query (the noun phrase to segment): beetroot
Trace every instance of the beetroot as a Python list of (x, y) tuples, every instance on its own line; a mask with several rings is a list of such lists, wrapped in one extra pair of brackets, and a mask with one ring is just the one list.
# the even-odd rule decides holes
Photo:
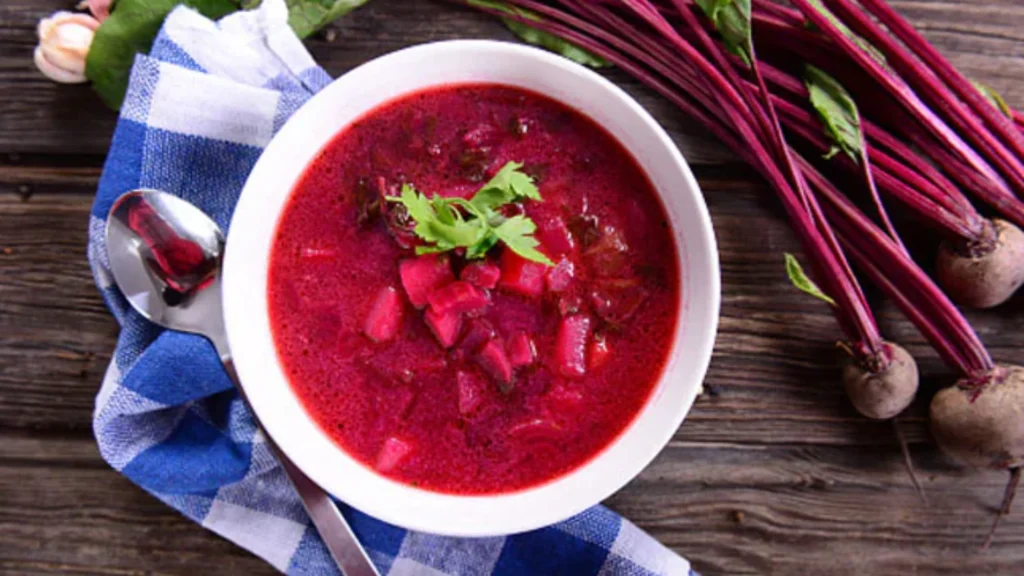
[(504, 250), (501, 259), (501, 275), (500, 284), (502, 288), (514, 293), (529, 297), (538, 297), (543, 295), (546, 266), (537, 262), (526, 260), (510, 250)]
[(399, 271), (402, 285), (411, 303), (418, 309), (422, 308), (427, 304), (429, 295), (444, 286), (455, 280), (447, 256), (442, 254), (427, 254), (408, 259), (404, 259), (399, 262)]
[(575, 315), (562, 319), (556, 339), (556, 346), (554, 354), (555, 364), (558, 373), (566, 377), (582, 377), (587, 371), (586, 357), (587, 346), (591, 327), (591, 321), (589, 317), (581, 315)]
[(401, 296), (395, 288), (389, 286), (380, 290), (364, 323), (363, 331), (366, 336), (375, 342), (389, 341), (395, 337), (402, 323), (403, 317), (403, 304)]
[(914, 399), (918, 386), (918, 371), (915, 361), (903, 347), (889, 342), (884, 342), (878, 355), (867, 360), (848, 354), (844, 359), (842, 371), (842, 379), (848, 396), (856, 409), (863, 415), (869, 418), (882, 420), (892, 418), (904, 410)]
[(605, 365), (610, 358), (611, 350), (608, 343), (607, 337), (602, 333), (597, 332), (594, 335), (588, 347), (588, 370), (593, 371)]
[(1024, 367), (998, 365), (983, 377), (963, 378), (954, 385), (941, 390), (933, 397), (930, 407), (931, 434), (943, 452), (962, 464), (976, 467), (1011, 471), (1000, 509), (982, 547), (990, 545), (1001, 519), (1009, 513), (1021, 475), (1021, 467), (1024, 463)]
[(499, 338), (492, 338), (479, 349), (476, 358), (477, 362), (499, 386), (503, 392), (507, 390), (507, 386), (511, 384), (512, 376), (512, 366), (507, 355), (503, 344)]
[(932, 433), (937, 443), (944, 452), (961, 463), (981, 468), (1000, 469), (1015, 468), (1024, 464), (1024, 368), (1013, 366), (997, 366), (987, 378), (979, 382), (973, 382), (967, 378), (962, 379), (955, 385), (939, 391), (932, 400), (930, 410)]
[(556, 293), (563, 292), (569, 288), (575, 276), (575, 267), (572, 261), (566, 258), (562, 258), (555, 266), (548, 269), (545, 276), (545, 280), (548, 291)]
[(492, 324), (486, 320), (482, 319), (471, 319), (458, 346), (473, 354), (482, 347), (488, 341), (496, 337), (497, 333)]
[(544, 250), (551, 258), (574, 251), (575, 242), (563, 219), (558, 216), (542, 216), (538, 215), (534, 219), (537, 226), (536, 236)]
[(430, 308), (433, 312), (443, 315), (467, 313), (476, 311), (486, 307), (490, 301), (486, 293), (472, 284), (462, 281), (455, 281), (431, 293), (428, 297)]
[(457, 341), (462, 325), (462, 314), (457, 312), (448, 312), (444, 314), (438, 314), (432, 309), (428, 309), (424, 314), (424, 321), (441, 345), (445, 348), (450, 348)]
[(501, 276), (501, 269), (489, 260), (477, 260), (466, 265), (460, 273), (459, 278), (480, 288), (487, 289), (493, 289), (497, 284)]
[(993, 232), (991, 241), (964, 246), (955, 246), (948, 242), (941, 244), (937, 260), (936, 275), (938, 280), (953, 300), (963, 305), (976, 308), (987, 308), (999, 305), (1009, 299), (1024, 282), (1024, 235), (1019, 228), (1004, 220), (993, 219), (991, 225)]
[(458, 408), (460, 413), (464, 416), (469, 415), (475, 411), (483, 401), (483, 384), (478, 377), (471, 373), (462, 371), (458, 371), (456, 375), (456, 381), (458, 392)]
[(375, 468), (381, 472), (388, 472), (393, 470), (412, 452), (413, 448), (410, 444), (403, 440), (393, 436), (386, 439), (378, 453), (375, 462)]
[(509, 338), (507, 345), (507, 350), (510, 363), (515, 368), (527, 366), (533, 363), (536, 358), (536, 350), (533, 340), (526, 332), (518, 331)]

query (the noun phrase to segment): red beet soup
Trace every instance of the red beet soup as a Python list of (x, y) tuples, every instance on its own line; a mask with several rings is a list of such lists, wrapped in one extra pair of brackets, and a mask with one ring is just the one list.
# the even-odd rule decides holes
[(538, 94), (499, 84), (468, 84), (437, 87), (401, 97), (369, 112), (338, 134), (313, 160), (294, 189), (278, 224), (269, 273), (269, 311), (276, 350), (292, 387), (318, 425), (351, 456), (389, 478), (430, 490), (461, 495), (519, 491), (555, 479), (587, 462), (620, 435), (645, 405), (670, 354), (680, 299), (680, 277), (672, 231), (654, 188), (632, 157), (609, 133), (575, 110)]

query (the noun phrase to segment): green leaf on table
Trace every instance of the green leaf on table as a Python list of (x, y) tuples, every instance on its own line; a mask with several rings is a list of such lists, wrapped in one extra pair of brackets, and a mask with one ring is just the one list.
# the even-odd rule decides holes
[(830, 158), (840, 151), (850, 156), (854, 161), (859, 163), (863, 152), (863, 136), (861, 122), (857, 106), (852, 97), (838, 81), (817, 67), (810, 65), (805, 65), (803, 79), (809, 93), (809, 100), (824, 127), (826, 134), (833, 143), (832, 149), (826, 154), (825, 159)]
[(824, 301), (833, 306), (837, 304), (832, 298), (826, 294), (806, 275), (796, 258), (791, 253), (785, 253), (785, 266), (787, 275), (790, 281), (795, 287), (808, 294)]
[(972, 80), (971, 83), (984, 97), (1006, 116), (1012, 119), (1013, 117), (1013, 112), (1001, 95), (994, 89), (986, 84)]
[(366, 3), (367, 0), (286, 0), (289, 12), (289, 17), (288, 21), (290, 26), (300, 38), (306, 38), (331, 22)]
[[(549, 50), (580, 64), (594, 68), (598, 68), (610, 66), (609, 62), (598, 56), (578, 46), (555, 35), (528, 25), (512, 18), (502, 18), (505, 25), (522, 40)], [(541, 16), (532, 11), (495, 0), (467, 0), (467, 4), (471, 6), (511, 14), (528, 20), (537, 21), (541, 20)]]
[[(822, 4), (820, 0), (807, 0), (815, 10), (823, 15), (830, 23), (867, 53), (881, 65), (887, 66), (887, 62), (885, 57), (880, 50), (879, 50), (862, 37), (856, 34), (829, 10)], [(806, 26), (813, 28), (813, 24), (808, 21)]]
[(218, 18), (238, 10), (237, 0), (118, 0), (111, 15), (100, 25), (90, 47), (86, 60), (86, 77), (92, 81), (93, 88), (107, 105), (116, 110), (120, 108), (126, 92), (131, 70), (136, 54), (147, 54), (164, 20), (174, 7), (181, 4), (189, 6), (210, 18)]
[(436, 194), (429, 198), (409, 184), (404, 184), (398, 197), (387, 197), (388, 201), (402, 204), (416, 224), (413, 231), (425, 244), (416, 247), (417, 254), (449, 251), (458, 248), (465, 248), (467, 259), (481, 258), (500, 241), (524, 258), (551, 266), (552, 262), (537, 249), (539, 242), (532, 236), (536, 229), (535, 223), (523, 214), (507, 218), (497, 211), (504, 205), (525, 200), (542, 201), (541, 196), (531, 178), (520, 170), (522, 163), (509, 162), (469, 200), (459, 197), (447, 198)]
[(711, 21), (721, 36), (728, 50), (743, 59), (748, 66), (751, 64), (752, 46), (751, 17), (751, 5), (750, 0), (696, 0), (697, 4)]

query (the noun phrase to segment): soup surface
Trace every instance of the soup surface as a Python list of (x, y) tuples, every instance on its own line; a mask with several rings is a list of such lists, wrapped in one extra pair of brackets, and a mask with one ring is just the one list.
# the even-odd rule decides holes
[[(319, 426), (353, 457), (388, 477), (430, 490), (464, 494), (500, 493), (524, 489), (556, 478), (587, 462), (616, 438), (641, 410), (660, 376), (671, 348), (681, 292), (675, 245), (665, 212), (644, 172), (614, 138), (587, 117), (546, 97), (506, 85), (470, 84), (434, 88), (402, 97), (372, 110), (337, 135), (313, 161), (293, 191), (278, 225), (269, 271), (269, 310), (276, 349), (291, 385)], [(414, 246), (428, 243), (410, 228), (416, 222), (402, 203), (387, 200), (409, 184), (426, 196), (471, 198), (503, 168), (529, 175), (543, 200), (520, 198), (499, 207), (489, 218), (491, 225), (522, 216), (535, 223), (539, 250), (553, 265), (526, 259), (499, 241), (481, 258), (469, 260), (464, 249), (417, 255)], [(459, 219), (472, 219), (455, 204)]]

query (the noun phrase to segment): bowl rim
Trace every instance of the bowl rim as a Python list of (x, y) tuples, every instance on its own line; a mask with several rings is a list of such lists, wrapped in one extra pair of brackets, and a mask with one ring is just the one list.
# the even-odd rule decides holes
[[(639, 474), (668, 443), (690, 409), (706, 373), (717, 331), (720, 301), (720, 282), (717, 247), (709, 214), (698, 185), (680, 151), (655, 119), (622, 89), (595, 72), (552, 53), (519, 44), (489, 40), (451, 40), (413, 46), (376, 58), (346, 73), (311, 98), (284, 125), (262, 153), (247, 180), (234, 213), (226, 243), (222, 288), (225, 328), (235, 367), (248, 400), (269, 436), (294, 463), (315, 482), (346, 503), (376, 518), (410, 529), (453, 536), (494, 536), (521, 532), (557, 523), (607, 498)], [(435, 86), (460, 83), (456, 80), (430, 82), (392, 94), (382, 94), (375, 102), (329, 130), (325, 141), (322, 126), (316, 139), (305, 135), (329, 108), (345, 102), (350, 90), (387, 90), (366, 87), (387, 71), (428, 61), (434, 63), (468, 57), (483, 59), (504, 58), (539, 67), (548, 73), (571, 75), (627, 112), (629, 122), (640, 122), (657, 154), (667, 154), (679, 183), (672, 188), (691, 211), (690, 243), (682, 244), (683, 231), (675, 230), (681, 279), (686, 275), (689, 256), (699, 260), (700, 289), (684, 283), (670, 358), (649, 398), (631, 423), (609, 445), (579, 467), (544, 484), (507, 494), (457, 495), (427, 491), (381, 476), (350, 456), (321, 430), (305, 411), (284, 374), (270, 335), (265, 279), (271, 244), (283, 209), (297, 179), (331, 137), (370, 110), (402, 95)], [(636, 429), (669, 392), (673, 393), (672, 406), (658, 406), (661, 423), (637, 433)], [(551, 97), (585, 114), (614, 135), (605, 123), (557, 96), (529, 86), (519, 86)], [(624, 469), (603, 461), (613, 452), (628, 460)], [(687, 334), (686, 365), (679, 367), (684, 330)], [(685, 383), (667, 382), (676, 369), (684, 371)], [(642, 158), (619, 139), (654, 182)], [(285, 191), (270, 188), (275, 179), (290, 182)], [(655, 185), (661, 203), (668, 208), (668, 193)], [(701, 321), (698, 326), (685, 325), (684, 320), (694, 313)], [(646, 440), (633, 439), (628, 447), (620, 446), (626, 438), (646, 433)], [(686, 252), (699, 243), (700, 253)], [(299, 404), (299, 419), (291, 403)], [(462, 82), (491, 82), (468, 78)]]

